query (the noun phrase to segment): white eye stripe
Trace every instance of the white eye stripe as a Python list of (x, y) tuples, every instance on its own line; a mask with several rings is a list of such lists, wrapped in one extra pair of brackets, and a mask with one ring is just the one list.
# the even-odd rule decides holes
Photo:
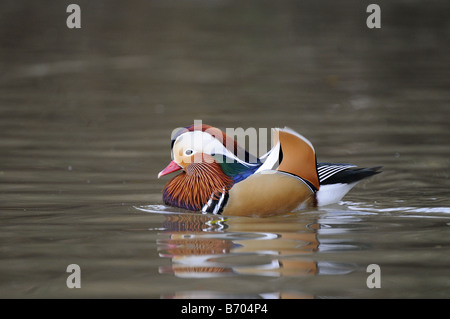
[[(195, 132), (188, 132), (184, 133), (178, 137), (175, 141), (174, 145), (178, 147), (180, 155), (189, 156), (196, 153), (202, 153), (210, 155), (222, 155), (228, 158), (232, 161), (236, 161), (244, 165), (249, 166), (258, 165), (256, 164), (248, 163), (240, 159), (223, 145), (223, 143), (215, 137), (205, 132), (193, 131)], [(187, 150), (191, 150), (194, 152), (190, 154), (185, 154)]]
[(196, 132), (188, 132), (181, 135), (176, 139), (174, 144), (181, 148), (183, 151), (183, 155), (188, 156), (199, 152), (207, 154), (222, 154), (227, 151), (222, 143), (214, 137), (207, 133), (195, 131)]

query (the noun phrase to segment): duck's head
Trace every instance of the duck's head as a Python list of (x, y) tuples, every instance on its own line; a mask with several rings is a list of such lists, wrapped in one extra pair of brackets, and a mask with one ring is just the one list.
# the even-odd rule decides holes
[(202, 164), (209, 164), (227, 162), (231, 162), (239, 160), (236, 154), (239, 148), (236, 141), (217, 128), (204, 124), (200, 125), (193, 125), (173, 131), (171, 143), (171, 151), (172, 161), (158, 174), (158, 178), (176, 171), (183, 170), (187, 173), (196, 173), (194, 168)]
[[(200, 125), (193, 125), (173, 131), (171, 145), (171, 151), (172, 161), (158, 174), (158, 178), (171, 173), (182, 170), (182, 172), (170, 180), (164, 188), (163, 193), (164, 202), (169, 205), (195, 210), (200, 210), (214, 192), (220, 192), (224, 188), (228, 189), (236, 182), (245, 177), (245, 172), (252, 166), (245, 161), (249, 154), (238, 145), (236, 140), (218, 129), (209, 125), (204, 124)], [(239, 154), (244, 154), (244, 160), (239, 158)]]

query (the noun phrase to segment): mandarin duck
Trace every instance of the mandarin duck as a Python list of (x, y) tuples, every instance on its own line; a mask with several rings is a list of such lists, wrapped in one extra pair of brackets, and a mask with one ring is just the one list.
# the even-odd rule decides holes
[(172, 162), (158, 174), (158, 178), (176, 171), (183, 171), (171, 179), (163, 188), (163, 201), (167, 205), (189, 210), (215, 214), (249, 216), (253, 215), (266, 216), (291, 212), (304, 208), (321, 206), (337, 203), (361, 180), (378, 173), (381, 167), (361, 168), (351, 164), (317, 163), (314, 147), (305, 137), (287, 127), (273, 129), (273, 145), (271, 150), (259, 158), (255, 157), (239, 145), (236, 140), (217, 128), (204, 124), (195, 124), (178, 130), (173, 134), (171, 144)]

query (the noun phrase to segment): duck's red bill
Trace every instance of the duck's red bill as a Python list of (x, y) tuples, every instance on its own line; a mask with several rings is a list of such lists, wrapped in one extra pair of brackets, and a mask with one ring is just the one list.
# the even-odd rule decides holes
[(168, 166), (161, 171), (158, 175), (158, 178), (160, 178), (160, 177), (171, 173), (182, 169), (182, 167), (178, 165), (178, 164), (173, 161), (171, 161)]

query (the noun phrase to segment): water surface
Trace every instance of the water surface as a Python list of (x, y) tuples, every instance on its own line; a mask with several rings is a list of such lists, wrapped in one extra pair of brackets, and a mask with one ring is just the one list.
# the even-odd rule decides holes
[[(4, 298), (78, 298), (83, 297), (196, 298), (449, 298), (450, 286), (449, 120), (450, 116), (448, 4), (444, 1), (378, 1), (382, 9), (382, 29), (370, 31), (365, 24), (367, 2), (299, 1), (135, 1), (133, 5), (115, 1), (77, 1), (82, 10), (82, 29), (72, 31), (65, 26), (66, 4), (49, 1), (2, 1), (0, 7), (0, 296)], [(286, 125), (306, 136), (314, 144), (319, 161), (348, 162), (363, 166), (383, 165), (383, 173), (359, 184), (338, 205), (267, 218), (251, 218), (202, 215), (163, 206), (160, 192), (168, 178), (157, 179), (157, 174), (170, 160), (170, 134), (174, 128), (190, 124), (196, 119), (218, 127), (269, 128)], [(79, 264), (82, 273), (80, 290), (66, 287), (68, 264)], [(381, 288), (367, 288), (369, 264), (379, 264), (381, 271)]]

